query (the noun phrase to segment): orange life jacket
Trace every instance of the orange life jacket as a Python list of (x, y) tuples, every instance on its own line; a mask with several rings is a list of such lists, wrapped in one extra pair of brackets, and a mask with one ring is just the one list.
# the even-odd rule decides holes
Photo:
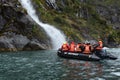
[(83, 53), (88, 54), (92, 53), (91, 52), (90, 48), (92, 47), (89, 45), (84, 45), (85, 49), (84, 49)]
[(75, 44), (71, 43), (73, 44), (70, 44), (70, 48), (69, 51), (74, 52), (75, 50)]
[(64, 51), (68, 51), (69, 50), (69, 46), (67, 44), (63, 44), (61, 49)]
[(79, 52), (81, 52), (82, 51), (80, 47), (81, 45), (82, 44), (77, 44), (76, 46), (76, 50), (74, 51)]

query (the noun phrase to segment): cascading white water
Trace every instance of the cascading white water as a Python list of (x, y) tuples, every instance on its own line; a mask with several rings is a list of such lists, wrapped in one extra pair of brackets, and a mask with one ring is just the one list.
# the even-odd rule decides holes
[(58, 49), (62, 44), (62, 43), (66, 41), (65, 37), (66, 36), (57, 29), (51, 25), (42, 23), (39, 19), (37, 15), (36, 14), (35, 10), (32, 5), (31, 0), (19, 0), (21, 4), (23, 7), (24, 8), (28, 11), (27, 12), (32, 19), (39, 25), (41, 26), (39, 27), (42, 27), (50, 38), (51, 38), (53, 49)]

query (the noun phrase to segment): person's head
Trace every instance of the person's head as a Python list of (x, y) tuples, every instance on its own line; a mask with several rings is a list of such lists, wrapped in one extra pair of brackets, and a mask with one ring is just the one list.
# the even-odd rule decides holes
[(100, 44), (104, 43), (100, 40), (100, 41), (97, 42)]
[(102, 41), (102, 39), (100, 38), (98, 38), (98, 41)]
[(100, 42), (102, 42), (102, 40), (97, 41)]

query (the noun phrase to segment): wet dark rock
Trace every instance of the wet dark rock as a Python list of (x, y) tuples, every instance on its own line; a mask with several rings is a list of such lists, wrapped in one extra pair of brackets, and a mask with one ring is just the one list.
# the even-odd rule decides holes
[(12, 42), (11, 42), (18, 50), (22, 50), (25, 45), (30, 41), (26, 36), (20, 35), (15, 35), (11, 38), (12, 40)]
[[(41, 38), (42, 37), (38, 35), (36, 35), (35, 30), (39, 31), (39, 34), (43, 34), (42, 36), (45, 35), (41, 29), (39, 29), (39, 27), (30, 17), (26, 12), (26, 10), (24, 10), (18, 1), (19, 0), (0, 0), (0, 51), (16, 51), (23, 50), (23, 48), (26, 44), (30, 43), (32, 39), (37, 39), (38, 41), (39, 42), (35, 45), (39, 44), (38, 46), (41, 47), (41, 48), (39, 48), (37, 46), (33, 46), (38, 48), (37, 49), (38, 49), (42, 50), (40, 49), (43, 47), (41, 46), (47, 46), (43, 49), (48, 49), (49, 47), (49, 43), (48, 45), (49, 41), (48, 42), (47, 37)], [(36, 29), (34, 30), (33, 28), (35, 25)], [(36, 43), (32, 43), (30, 44), (34, 44)], [(30, 49), (33, 50), (33, 48)], [(41, 32), (43, 33), (40, 33)]]
[(1, 36), (0, 39), (0, 51), (13, 51), (28, 50), (41, 50), (49, 48), (45, 45), (46, 44), (41, 43), (36, 39), (29, 40), (26, 36), (21, 35), (17, 35), (13, 33), (5, 33), (3, 34), (7, 36)]
[(2, 15), (0, 15), (0, 31), (4, 26), (5, 23), (6, 25), (6, 20), (4, 19)]
[(0, 51), (17, 51), (17, 50), (13, 44), (11, 44), (11, 40), (5, 36), (1, 36), (0, 39)]
[(43, 45), (38, 42), (40, 41), (33, 40), (31, 41), (27, 44), (24, 46), (23, 50), (42, 50), (46, 49)]
[(4, 33), (5, 36), (1, 36), (0, 39), (0, 46), (1, 44), (0, 48), (6, 50), (4, 51), (9, 50), (15, 51), (22, 50), (25, 45), (30, 41), (26, 36), (21, 35), (17, 35), (13, 33)]

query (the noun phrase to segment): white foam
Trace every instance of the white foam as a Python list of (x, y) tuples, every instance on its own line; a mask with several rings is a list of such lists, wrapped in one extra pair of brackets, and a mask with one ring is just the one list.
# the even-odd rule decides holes
[(120, 76), (120, 72), (112, 72), (111, 74), (118, 76)]

